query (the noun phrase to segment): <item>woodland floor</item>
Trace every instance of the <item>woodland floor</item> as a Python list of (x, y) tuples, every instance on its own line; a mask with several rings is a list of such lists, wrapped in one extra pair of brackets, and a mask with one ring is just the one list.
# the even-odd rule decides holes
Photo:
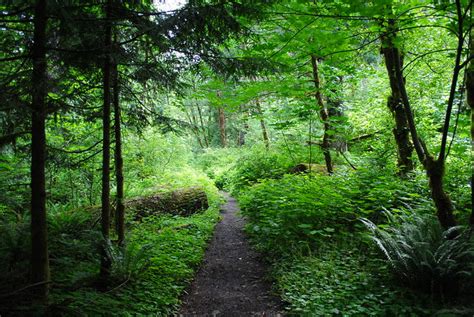
[(270, 293), (271, 284), (265, 280), (266, 267), (259, 254), (251, 248), (243, 231), (244, 219), (235, 214), (240, 210), (235, 199), (224, 193), (227, 203), (221, 208), (222, 221), (216, 226), (214, 235), (206, 253), (203, 263), (187, 293), (183, 299), (183, 305), (178, 316), (280, 316), (281, 302)]

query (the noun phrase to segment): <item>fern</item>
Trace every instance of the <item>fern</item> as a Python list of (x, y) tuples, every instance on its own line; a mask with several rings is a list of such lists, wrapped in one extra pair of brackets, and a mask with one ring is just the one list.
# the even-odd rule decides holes
[(400, 216), (397, 221), (393, 215), (386, 211), (391, 226), (384, 229), (378, 227), (368, 219), (361, 220), (372, 233), (371, 237), (390, 265), (395, 276), (405, 284), (413, 288), (419, 289), (433, 293), (450, 294), (455, 294), (465, 282), (473, 278), (474, 246), (470, 231), (458, 226), (444, 231), (435, 217), (418, 215)]
[(129, 243), (121, 247), (117, 247), (109, 243), (108, 246), (108, 251), (113, 264), (112, 268), (112, 272), (115, 277), (123, 281), (134, 279), (138, 279), (143, 272), (150, 266), (152, 254), (149, 252), (152, 246), (151, 244), (139, 245), (136, 243)]

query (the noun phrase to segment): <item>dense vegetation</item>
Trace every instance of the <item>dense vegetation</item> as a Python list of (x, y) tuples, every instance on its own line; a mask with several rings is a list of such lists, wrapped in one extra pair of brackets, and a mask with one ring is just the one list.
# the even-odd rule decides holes
[[(179, 5), (173, 1), (82, 1), (21, 0), (0, 2), (0, 315), (171, 315), (179, 309), (180, 299), (200, 263), (219, 216), (220, 188), (237, 197), (247, 222), (246, 233), (271, 266), (269, 275), (289, 314), (314, 316), (473, 315), (474, 277), (473, 204), (474, 74), (472, 27), (472, 0), (212, 1), (188, 1)], [(143, 206), (159, 197), (175, 197), (182, 190), (205, 192), (210, 207), (173, 214), (172, 210), (145, 210)], [(129, 200), (145, 202), (138, 209), (130, 207)]]

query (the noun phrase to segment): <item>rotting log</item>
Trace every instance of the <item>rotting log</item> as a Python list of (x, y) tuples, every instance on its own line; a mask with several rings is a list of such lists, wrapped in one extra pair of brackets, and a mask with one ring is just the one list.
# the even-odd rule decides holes
[(325, 165), (319, 164), (300, 163), (290, 169), (289, 172), (291, 174), (307, 173), (328, 174), (327, 170)]
[[(138, 197), (127, 200), (124, 203), (127, 214), (133, 219), (138, 221), (145, 217), (153, 215), (168, 214), (184, 216), (189, 216), (205, 210), (209, 207), (207, 195), (203, 189), (199, 187), (190, 187), (171, 191), (158, 193), (148, 196)], [(80, 208), (91, 215), (91, 226), (95, 226), (100, 221), (100, 206), (94, 205)], [(111, 205), (111, 214), (114, 215), (116, 206)], [(75, 212), (76, 209), (69, 212)]]
[(198, 187), (190, 187), (169, 192), (156, 194), (151, 196), (134, 198), (126, 201), (125, 204), (127, 210), (133, 214), (135, 219), (138, 220), (144, 217), (157, 214), (170, 214), (184, 216), (189, 216), (203, 210), (206, 210), (209, 206), (207, 196), (203, 189)]

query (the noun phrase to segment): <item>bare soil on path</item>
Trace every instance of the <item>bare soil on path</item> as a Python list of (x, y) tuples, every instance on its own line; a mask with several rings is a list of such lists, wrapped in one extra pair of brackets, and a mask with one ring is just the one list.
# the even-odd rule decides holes
[(251, 248), (243, 231), (244, 219), (238, 216), (239, 207), (235, 199), (224, 193), (227, 203), (221, 209), (222, 221), (216, 225), (214, 236), (207, 249), (203, 263), (194, 280), (183, 299), (183, 304), (178, 316), (219, 316), (223, 317), (242, 316), (283, 316), (280, 312), (282, 305), (278, 298), (271, 294), (271, 283), (265, 279), (266, 267), (259, 254)]

